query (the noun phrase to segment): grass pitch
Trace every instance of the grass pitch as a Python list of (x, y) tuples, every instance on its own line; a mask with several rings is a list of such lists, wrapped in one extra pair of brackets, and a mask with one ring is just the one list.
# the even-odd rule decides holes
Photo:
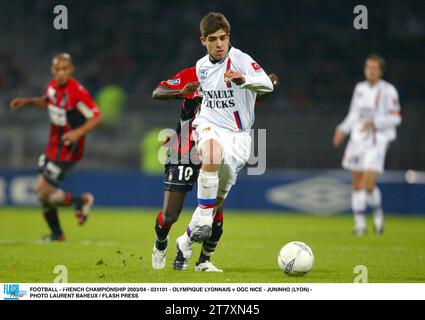
[[(225, 211), (224, 233), (213, 260), (225, 272), (220, 274), (196, 273), (193, 268), (200, 251), (200, 246), (196, 244), (188, 271), (178, 272), (171, 269), (175, 251), (175, 240), (185, 229), (191, 214), (186, 211), (172, 228), (167, 256), (167, 265), (164, 270), (154, 271), (151, 267), (151, 250), (154, 240), (154, 222), (157, 211), (149, 209), (96, 209), (84, 227), (78, 227), (71, 209), (62, 210), (60, 216), (67, 242), (42, 244), (38, 240), (48, 231), (39, 209), (10, 208), (0, 208), (0, 282), (52, 282), (57, 275), (52, 272), (56, 265), (67, 266), (69, 282), (111, 283), (202, 282), (237, 283), (270, 283), (315, 282), (352, 283), (356, 276), (353, 272), (356, 265), (367, 266), (369, 282), (425, 282), (425, 217), (387, 216), (385, 233), (381, 236), (369, 235), (362, 237), (351, 236), (352, 220), (350, 215), (323, 217), (300, 214), (279, 214), (267, 212), (249, 212)], [(277, 255), (281, 247), (288, 242), (296, 240), (306, 242), (312, 249), (315, 256), (315, 263), (312, 272), (301, 278), (288, 277), (281, 272), (277, 264)]]

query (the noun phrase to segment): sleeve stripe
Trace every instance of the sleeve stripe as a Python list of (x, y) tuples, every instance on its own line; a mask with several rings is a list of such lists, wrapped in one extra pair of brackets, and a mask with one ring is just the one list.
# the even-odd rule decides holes
[(94, 112), (84, 103), (80, 101), (80, 102), (77, 103), (77, 107), (80, 112), (82, 113), (85, 118), (90, 119), (94, 117)]

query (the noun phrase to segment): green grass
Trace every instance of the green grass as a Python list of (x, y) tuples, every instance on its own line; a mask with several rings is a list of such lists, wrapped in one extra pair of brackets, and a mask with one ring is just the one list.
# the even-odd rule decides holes
[[(200, 245), (196, 245), (188, 271), (178, 272), (172, 270), (172, 262), (175, 252), (175, 239), (183, 232), (190, 217), (189, 212), (184, 213), (170, 233), (170, 244), (166, 269), (159, 271), (151, 270), (151, 249), (153, 245), (155, 210), (145, 209), (134, 210), (124, 209), (105, 210), (96, 209), (86, 226), (78, 227), (71, 210), (62, 210), (61, 217), (67, 240), (63, 243), (39, 244), (38, 239), (48, 230), (38, 209), (0, 208), (0, 282), (52, 282), (57, 275), (52, 272), (56, 265), (65, 265), (68, 269), (68, 282), (121, 282), (125, 283), (162, 282), (217, 282), (224, 283), (265, 282), (269, 283), (316, 282), (352, 283), (355, 276), (353, 270), (356, 265), (365, 265), (368, 269), (369, 282), (425, 282), (425, 218), (417, 217), (387, 216), (386, 231), (383, 236), (368, 235), (364, 237), (351, 236), (352, 221), (350, 216), (321, 217), (298, 214), (276, 214), (264, 212), (248, 212), (225, 211), (224, 233), (213, 261), (225, 271), (221, 274), (197, 273), (193, 271), (195, 261), (199, 255)], [(301, 278), (288, 277), (281, 272), (276, 261), (279, 249), (286, 243), (295, 240), (306, 242), (314, 250), (315, 264), (312, 272)]]

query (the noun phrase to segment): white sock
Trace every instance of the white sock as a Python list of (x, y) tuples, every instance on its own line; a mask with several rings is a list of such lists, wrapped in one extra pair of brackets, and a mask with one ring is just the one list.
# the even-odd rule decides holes
[(382, 201), (380, 189), (376, 186), (372, 192), (367, 194), (367, 202), (369, 206), (373, 209), (373, 216), (374, 224), (376, 229), (382, 229), (384, 222), (384, 214), (382, 209), (382, 205), (381, 203)]
[(197, 192), (199, 213), (200, 216), (212, 217), (217, 197), (219, 180), (218, 176), (218, 172), (211, 172), (205, 171), (201, 169), (199, 174), (198, 181), (198, 188)]
[(361, 190), (359, 191), (353, 191), (352, 193), (351, 202), (354, 220), (356, 229), (365, 229), (366, 227), (366, 222), (365, 213), (367, 205), (367, 194), (366, 190)]
[(179, 238), (179, 244), (181, 249), (183, 253), (184, 258), (188, 259), (189, 258), (191, 257), (191, 251), (192, 241), (191, 241), (187, 231)]
[(192, 218), (189, 224), (187, 232), (184, 234), (188, 234), (190, 236), (191, 231), (195, 229), (195, 227), (199, 225), (200, 219), (201, 208), (197, 207), (192, 216)]
[(376, 186), (373, 191), (369, 193), (368, 191), (367, 196), (367, 204), (374, 210), (380, 208), (381, 208), (381, 194), (380, 189)]

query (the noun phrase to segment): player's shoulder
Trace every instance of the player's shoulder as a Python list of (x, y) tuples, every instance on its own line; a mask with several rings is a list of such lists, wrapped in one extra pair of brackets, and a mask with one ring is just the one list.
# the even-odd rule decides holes
[(198, 60), (196, 63), (195, 68), (195, 70), (199, 70), (205, 63), (209, 62), (209, 56), (208, 54)]
[(248, 54), (239, 49), (232, 47), (229, 52), (229, 57), (233, 60), (252, 60), (252, 57)]
[(47, 84), (46, 86), (47, 88), (52, 87), (56, 87), (57, 85), (55, 80), (53, 79), (51, 79)]
[(356, 82), (355, 88), (354, 90), (356, 91), (366, 89), (368, 87), (368, 83), (365, 79), (365, 81), (361, 81), (357, 83)]
[(194, 66), (186, 68), (180, 70), (178, 74), (183, 77), (192, 78), (196, 78), (196, 67)]
[(381, 87), (386, 91), (392, 93), (397, 93), (397, 90), (395, 86), (389, 82), (385, 80), (381, 80), (380, 83)]
[(75, 92), (88, 93), (88, 91), (79, 81), (74, 78), (70, 78), (68, 82), (68, 85), (71, 90)]

